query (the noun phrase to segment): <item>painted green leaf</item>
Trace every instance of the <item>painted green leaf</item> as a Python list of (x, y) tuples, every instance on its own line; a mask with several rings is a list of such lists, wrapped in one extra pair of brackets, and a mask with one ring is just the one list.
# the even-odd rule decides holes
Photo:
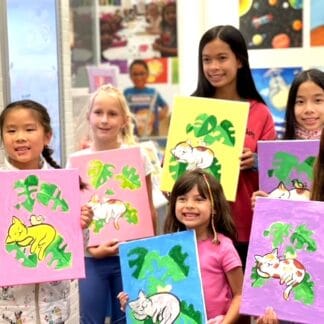
[(250, 278), (252, 283), (252, 287), (256, 288), (263, 287), (265, 283), (266, 283), (268, 279), (261, 277), (257, 272), (257, 271), (256, 267), (253, 267), (252, 269)]
[(64, 212), (68, 211), (69, 209), (68, 202), (67, 204), (66, 200), (61, 197), (62, 192), (58, 189), (57, 185), (48, 183), (42, 183), (40, 189), (40, 190), (37, 194), (37, 199), (41, 204), (45, 206), (49, 206), (50, 202), (54, 202), (51, 209), (55, 211), (59, 208)]
[(285, 250), (284, 254), (285, 258), (291, 258), (295, 259), (297, 258), (297, 254), (295, 249), (294, 247), (289, 245), (290, 246), (286, 246), (285, 249)]
[(290, 177), (293, 172), (297, 172), (297, 174), (305, 174), (310, 181), (312, 179), (313, 165), (316, 157), (311, 156), (307, 157), (303, 162), (299, 162), (298, 156), (285, 152), (279, 152), (281, 151), (275, 153), (272, 163), (273, 169), (269, 169), (267, 172), (269, 177), (275, 176), (278, 180), (283, 182), (287, 184), (292, 180)]
[(89, 164), (87, 173), (90, 178), (90, 182), (92, 186), (96, 189), (105, 184), (113, 175), (114, 166), (110, 164), (104, 164), (102, 161), (98, 160), (91, 160)]
[(26, 196), (24, 201), (20, 204), (17, 204), (16, 207), (18, 209), (21, 207), (23, 207), (30, 212), (32, 212), (35, 204), (34, 194), (37, 190), (39, 181), (37, 176), (33, 175), (29, 175), (25, 180), (20, 180), (16, 181), (14, 185), (14, 189), (22, 189), (18, 194), (18, 196)]
[(113, 195), (116, 193), (111, 189), (107, 189), (105, 192), (106, 195)]
[(223, 134), (224, 138), (226, 143), (231, 143), (231, 145), (229, 144), (227, 145), (234, 146), (235, 146), (235, 131), (234, 126), (231, 121), (227, 120), (223, 120), (220, 124), (221, 127), (224, 131), (226, 135)]
[(299, 225), (295, 230), (290, 239), (291, 243), (294, 244), (296, 249), (303, 249), (306, 247), (307, 251), (313, 252), (317, 250), (317, 246), (316, 242), (312, 237), (314, 232), (309, 229), (308, 229), (307, 225)]
[(180, 245), (176, 245), (169, 251), (169, 255), (179, 267), (186, 277), (187, 275), (188, 277), (189, 269), (190, 269), (188, 265), (185, 264), (185, 262), (188, 256), (188, 253), (182, 253), (182, 248)]
[(104, 227), (106, 223), (105, 219), (93, 219), (90, 225), (90, 226), (94, 233), (99, 233)]
[(72, 262), (72, 253), (70, 252), (65, 252), (67, 245), (64, 241), (63, 237), (59, 235), (57, 235), (55, 239), (51, 244), (46, 250), (45, 255), (46, 253), (46, 256), (50, 255), (50, 260), (48, 263), (49, 267), (55, 265), (55, 269), (63, 269), (71, 266)]
[(144, 248), (140, 247), (138, 247), (129, 251), (127, 255), (129, 257), (135, 256), (135, 258), (131, 259), (128, 260), (129, 267), (135, 269), (133, 273), (132, 274), (133, 277), (137, 279), (139, 278), (139, 275), (144, 264), (145, 258), (148, 252), (148, 250)]
[(193, 304), (189, 304), (185, 301), (183, 299), (180, 303), (180, 307), (181, 315), (179, 315), (183, 318), (182, 314), (183, 316), (184, 314), (187, 318), (185, 319), (185, 323), (189, 323), (204, 324), (202, 321), (202, 315), (200, 311), (196, 311)]
[(220, 182), (221, 180), (221, 169), (222, 167), (219, 161), (216, 157), (214, 157), (212, 165), (208, 168), (205, 170), (208, 171)]
[(194, 123), (192, 124), (188, 124), (186, 127), (187, 133), (190, 133), (191, 131), (194, 133), (195, 137), (200, 137), (206, 135), (208, 132), (208, 128), (210, 132), (212, 125), (215, 120), (217, 125), (217, 121), (216, 118), (212, 119), (209, 118), (208, 114), (203, 113), (203, 114), (198, 115), (195, 119)]
[(192, 130), (193, 132), (194, 126), (192, 124), (188, 124), (186, 127), (186, 132), (187, 134), (191, 132)]
[(15, 256), (16, 260), (21, 261), (22, 259), (22, 264), (26, 267), (30, 268), (34, 268), (37, 267), (38, 261), (38, 259), (36, 253), (35, 253), (28, 255), (27, 249), (18, 245), (17, 243), (9, 243), (11, 244), (6, 244), (6, 249), (9, 253), (13, 251), (15, 251), (16, 255)]
[(277, 222), (272, 224), (269, 228), (265, 230), (263, 234), (265, 237), (269, 235), (272, 240), (272, 246), (275, 248), (279, 247), (289, 235), (292, 227), (290, 224), (281, 222)]
[(139, 220), (138, 214), (138, 210), (135, 208), (129, 203), (125, 203), (126, 209), (126, 211), (123, 216), (128, 223), (133, 224), (138, 224)]
[(188, 165), (187, 163), (178, 162), (174, 156), (171, 156), (169, 164), (169, 171), (171, 176), (173, 180), (175, 180), (179, 177), (186, 172), (186, 169)]
[(314, 156), (310, 156), (301, 163), (297, 166), (297, 172), (300, 174), (305, 174), (307, 175), (307, 179), (312, 180), (313, 178), (313, 166), (316, 158)]
[(294, 293), (295, 300), (297, 300), (301, 302), (306, 305), (310, 305), (314, 304), (315, 297), (314, 284), (309, 273), (306, 273), (304, 278), (302, 282), (298, 285), (293, 288), (292, 290)]
[(213, 131), (214, 129), (217, 125), (217, 120), (215, 116), (211, 115), (209, 115), (202, 123), (200, 128), (197, 128), (196, 132), (195, 133), (196, 137), (201, 137), (206, 135)]
[(127, 189), (134, 190), (139, 189), (141, 186), (141, 182), (140, 177), (135, 167), (124, 166), (126, 167), (123, 167), (122, 172), (121, 174), (116, 175), (116, 179), (120, 181), (120, 185), (123, 189)]

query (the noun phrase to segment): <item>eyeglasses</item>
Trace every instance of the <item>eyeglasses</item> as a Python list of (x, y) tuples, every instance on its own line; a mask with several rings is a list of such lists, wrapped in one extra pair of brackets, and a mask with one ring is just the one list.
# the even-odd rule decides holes
[(139, 73), (134, 72), (136, 73), (131, 73), (131, 76), (136, 77), (142, 77), (147, 75), (147, 73), (145, 72), (137, 72)]

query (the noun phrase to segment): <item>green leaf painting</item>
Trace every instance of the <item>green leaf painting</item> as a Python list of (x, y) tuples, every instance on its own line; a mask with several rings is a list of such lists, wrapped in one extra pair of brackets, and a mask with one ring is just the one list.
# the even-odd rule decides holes
[(14, 185), (14, 189), (19, 189), (20, 192), (19, 192), (18, 196), (25, 196), (25, 199), (21, 204), (17, 204), (16, 207), (18, 210), (20, 207), (24, 207), (27, 211), (32, 212), (34, 207), (35, 203), (34, 193), (37, 192), (38, 188), (39, 180), (37, 176), (33, 175), (29, 175), (25, 180), (18, 180)]
[(298, 156), (290, 153), (284, 152), (276, 152), (272, 164), (272, 169), (268, 169), (268, 176), (277, 178), (278, 180), (283, 182), (287, 184), (292, 180), (291, 175), (294, 171), (301, 175), (306, 174), (308, 179), (312, 181), (313, 165), (315, 160), (315, 156), (311, 156), (307, 157), (304, 161), (300, 162)]
[(62, 193), (56, 184), (49, 183), (45, 182), (40, 182), (38, 177), (34, 175), (28, 175), (25, 180), (20, 180), (16, 181), (14, 185), (14, 189), (18, 189), (18, 196), (24, 196), (25, 200), (21, 203), (16, 204), (16, 208), (19, 209), (23, 206), (27, 211), (32, 212), (35, 206), (36, 201), (40, 203), (45, 206), (49, 206), (52, 201), (52, 210), (56, 211), (59, 209), (64, 212), (69, 211), (69, 207), (67, 201), (61, 197)]
[(92, 160), (89, 162), (88, 171), (87, 173), (90, 178), (90, 182), (92, 186), (96, 189), (97, 189), (103, 185), (113, 176), (113, 172), (115, 168), (114, 165), (105, 163), (100, 160)]
[(140, 177), (136, 169), (136, 168), (128, 166), (124, 166), (121, 174), (116, 174), (116, 178), (120, 183), (121, 188), (126, 189), (135, 190), (140, 188), (141, 186), (141, 182)]
[(61, 196), (62, 192), (58, 189), (57, 185), (53, 184), (46, 183), (42, 183), (40, 189), (40, 190), (37, 194), (37, 200), (42, 204), (45, 206), (49, 206), (50, 202), (54, 203), (53, 204), (51, 209), (55, 211), (59, 208), (64, 212), (65, 212), (69, 211), (69, 207), (67, 201), (63, 198)]
[(264, 231), (264, 235), (265, 237), (269, 236), (272, 241), (272, 246), (276, 248), (277, 247), (281, 245), (288, 236), (290, 232), (292, 226), (289, 224), (281, 222), (277, 222), (277, 223), (272, 224), (268, 229)]
[(235, 131), (234, 126), (231, 121), (226, 119), (218, 123), (216, 116), (204, 113), (197, 116), (193, 123), (189, 123), (186, 127), (186, 131), (188, 134), (192, 132), (196, 138), (200, 138), (205, 144), (209, 146), (216, 142), (219, 142), (225, 145), (230, 146), (235, 146)]

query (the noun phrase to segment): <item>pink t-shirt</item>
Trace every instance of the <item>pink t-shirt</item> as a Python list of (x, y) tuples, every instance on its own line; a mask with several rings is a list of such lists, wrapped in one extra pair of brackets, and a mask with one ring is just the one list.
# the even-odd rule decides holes
[(242, 266), (240, 258), (230, 239), (222, 234), (218, 234), (218, 238), (221, 243), (218, 245), (214, 244), (211, 239), (198, 241), (198, 251), (203, 288), (208, 320), (219, 315), (225, 315), (230, 305), (232, 298), (231, 288), (226, 277), (226, 273), (237, 267), (241, 267)]

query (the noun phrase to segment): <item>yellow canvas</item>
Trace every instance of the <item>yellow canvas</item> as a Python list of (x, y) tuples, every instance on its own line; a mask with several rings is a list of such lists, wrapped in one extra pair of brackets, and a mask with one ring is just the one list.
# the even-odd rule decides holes
[(176, 179), (188, 170), (199, 168), (204, 169), (214, 175), (222, 184), (226, 198), (230, 201), (235, 201), (239, 173), (240, 157), (242, 154), (249, 107), (249, 103), (245, 102), (213, 99), (209, 98), (176, 96), (174, 101), (166, 148), (162, 175), (161, 190), (170, 192)]

